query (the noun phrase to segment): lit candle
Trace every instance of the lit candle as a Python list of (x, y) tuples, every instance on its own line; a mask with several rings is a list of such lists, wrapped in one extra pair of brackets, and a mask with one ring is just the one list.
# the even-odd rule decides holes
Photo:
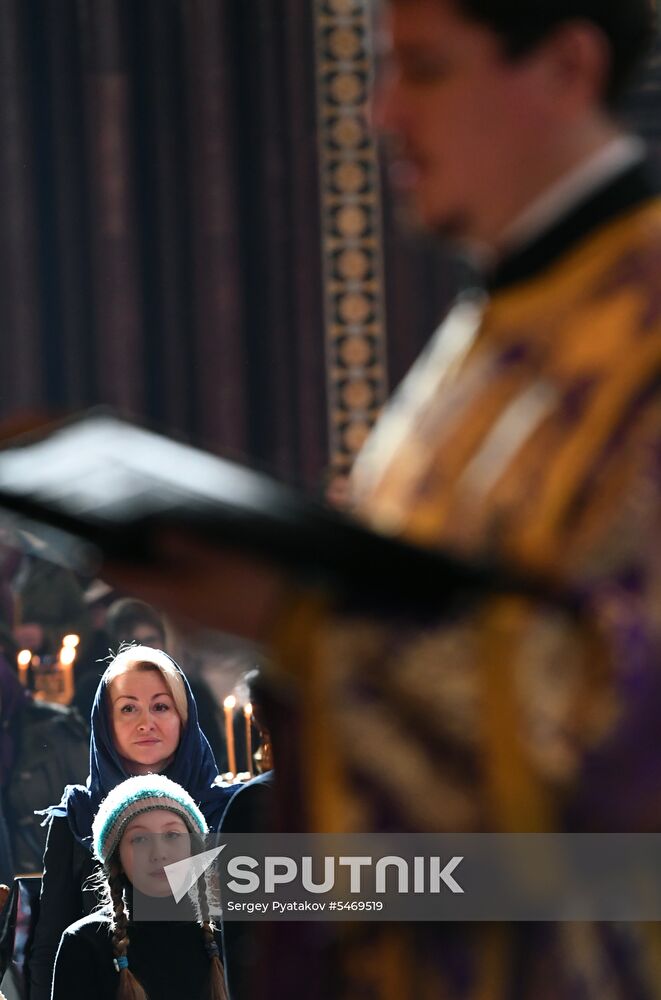
[(76, 634), (68, 634), (63, 637), (62, 642), (62, 647), (69, 647), (75, 649), (79, 645), (80, 641), (80, 636)]
[(59, 668), (62, 672), (62, 702), (65, 704), (70, 704), (73, 698), (74, 693), (73, 674), (73, 664), (76, 657), (76, 646), (73, 644), (67, 645), (63, 644), (59, 652), (58, 660), (59, 662)]
[(73, 663), (76, 657), (76, 653), (75, 648), (68, 646), (62, 646), (60, 650), (58, 659), (61, 666), (66, 667), (70, 667)]
[(19, 671), (19, 678), (22, 685), (27, 687), (28, 681), (28, 668), (32, 661), (32, 652), (28, 649), (21, 649), (17, 655), (17, 660)]
[(249, 775), (252, 779), (253, 775), (253, 765), (251, 739), (251, 728), (252, 706), (248, 701), (244, 706), (245, 731), (246, 751), (247, 767)]
[(233, 723), (233, 711), (236, 704), (236, 698), (233, 696), (228, 696), (224, 701), (225, 723), (226, 742), (228, 761), (228, 768), (232, 775), (236, 775), (236, 762)]

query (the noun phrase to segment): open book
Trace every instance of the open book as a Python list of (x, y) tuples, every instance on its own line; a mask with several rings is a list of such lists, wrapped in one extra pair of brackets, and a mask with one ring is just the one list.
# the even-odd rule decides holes
[(146, 566), (158, 562), (160, 533), (179, 529), (193, 535), (212, 548), (239, 550), (272, 562), (293, 573), (337, 587), (349, 601), (387, 607), (394, 605), (409, 614), (441, 614), (453, 602), (477, 599), (498, 592), (518, 593), (567, 606), (571, 599), (555, 592), (552, 586), (501, 566), (470, 564), (448, 554), (420, 548), (371, 531), (262, 474), (141, 427), (105, 411), (96, 410), (5, 444), (0, 451), (0, 508), (30, 520), (32, 532), (39, 533), (39, 524), (58, 528), (81, 560), (90, 549), (75, 548), (74, 538), (91, 544), (101, 557)]

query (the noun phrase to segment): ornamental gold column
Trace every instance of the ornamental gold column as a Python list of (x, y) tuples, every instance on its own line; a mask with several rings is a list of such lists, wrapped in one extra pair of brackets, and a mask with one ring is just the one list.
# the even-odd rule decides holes
[(317, 89), (324, 308), (330, 463), (333, 475), (344, 476), (350, 471), (353, 461), (377, 417), (387, 395), (381, 200), (378, 158), (375, 143), (367, 122), (367, 102), (374, 73), (374, 32), (368, 0), (315, 0)]

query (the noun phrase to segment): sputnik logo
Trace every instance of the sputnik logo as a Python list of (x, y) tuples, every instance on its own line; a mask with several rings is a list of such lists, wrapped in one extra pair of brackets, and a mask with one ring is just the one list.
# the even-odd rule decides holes
[(184, 859), (165, 866), (164, 870), (174, 897), (175, 901), (179, 902), (186, 895), (196, 882), (213, 863), (226, 845), (224, 844), (216, 848)]

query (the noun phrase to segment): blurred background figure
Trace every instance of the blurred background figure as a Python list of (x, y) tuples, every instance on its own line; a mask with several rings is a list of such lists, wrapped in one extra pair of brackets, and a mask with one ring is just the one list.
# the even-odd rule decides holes
[[(222, 843), (223, 838), (229, 834), (269, 833), (288, 829), (276, 810), (274, 763), (270, 729), (268, 722), (272, 714), (277, 714), (278, 702), (257, 669), (247, 675), (245, 680), (252, 710), (253, 728), (259, 739), (259, 748), (254, 756), (259, 774), (241, 787), (229, 801), (222, 818), (217, 842)], [(257, 925), (242, 921), (227, 920), (222, 923), (223, 960), (231, 1000), (248, 1000), (255, 996), (269, 944)]]
[(112, 646), (116, 647), (125, 642), (136, 642), (143, 645), (166, 650), (167, 643), (167, 632), (164, 617), (146, 602), (129, 597), (125, 597), (113, 602), (108, 608), (106, 616), (106, 630)]
[(82, 587), (74, 574), (66, 568), (49, 559), (49, 551), (42, 543), (25, 532), (1, 524), (0, 529), (0, 645), (7, 656), (12, 660), (20, 649), (27, 648), (40, 656), (57, 654), (63, 635), (76, 633), (80, 638), (79, 650), (84, 650), (92, 632), (89, 613), (84, 600)]
[(20, 682), (8, 659), (0, 655), (0, 819), (0, 882), (10, 883), (15, 875), (41, 872), (46, 833), (41, 816), (35, 815), (35, 810), (45, 809), (60, 795), (63, 785), (85, 780), (89, 767), (89, 738), (87, 729), (74, 709), (37, 700)]
[(119, 598), (117, 592), (101, 579), (96, 578), (88, 582), (83, 593), (83, 599), (88, 612), (91, 630), (89, 638), (83, 649), (79, 652), (74, 665), (75, 684), (77, 688), (87, 673), (92, 672), (96, 678), (98, 673), (100, 662), (108, 660), (111, 644), (106, 625), (108, 609)]

